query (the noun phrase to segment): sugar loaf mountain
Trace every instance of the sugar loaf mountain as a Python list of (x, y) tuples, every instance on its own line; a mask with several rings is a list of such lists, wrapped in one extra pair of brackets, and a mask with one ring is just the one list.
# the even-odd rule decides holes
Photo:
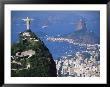
[(75, 40), (73, 41), (77, 43), (90, 44), (100, 44), (99, 41), (100, 43), (100, 38), (97, 36), (96, 35), (94, 32), (90, 31), (87, 30), (86, 24), (84, 19), (80, 19), (80, 20), (77, 26), (77, 30), (72, 33), (69, 34), (63, 37), (67, 38)]
[(72, 32), (68, 34), (61, 35), (59, 38), (59, 36), (55, 37), (50, 37), (46, 39), (49, 41), (57, 41), (62, 42), (63, 41), (71, 43), (72, 43), (76, 44), (74, 43), (80, 44), (89, 44), (93, 45), (96, 44), (100, 44), (100, 37), (98, 35), (97, 36), (95, 32), (91, 31), (88, 29), (87, 30), (85, 19), (83, 18), (79, 20), (79, 22), (75, 25), (77, 25), (74, 32)]
[(56, 77), (57, 75), (56, 66), (51, 53), (50, 53), (48, 48), (45, 45), (35, 33), (31, 31), (29, 26), (30, 24), (31, 19), (30, 19), (27, 17), (28, 18), (23, 20), (26, 22), (27, 28), (23, 33), (22, 31), (19, 35), (19, 39), (18, 42), (12, 44), (11, 47), (11, 76), (14, 77)]

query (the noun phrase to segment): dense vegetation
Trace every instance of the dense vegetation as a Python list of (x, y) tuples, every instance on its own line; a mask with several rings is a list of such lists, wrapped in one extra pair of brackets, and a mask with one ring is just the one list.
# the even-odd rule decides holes
[[(19, 42), (17, 43), (12, 44), (11, 49), (11, 57), (12, 55), (11, 62), (11, 76), (14, 77), (53, 77), (57, 76), (56, 73), (56, 66), (51, 54), (48, 49), (45, 45), (31, 30), (28, 30), (19, 34)], [(29, 55), (28, 54), (24, 56), (21, 56), (22, 53), (28, 51), (28, 50), (32, 50), (35, 51), (35, 54), (29, 57)], [(29, 33), (29, 35), (22, 35), (25, 33)], [(30, 67), (28, 68), (26, 68), (29, 63)], [(15, 55), (17, 54), (18, 52), (20, 56)]]

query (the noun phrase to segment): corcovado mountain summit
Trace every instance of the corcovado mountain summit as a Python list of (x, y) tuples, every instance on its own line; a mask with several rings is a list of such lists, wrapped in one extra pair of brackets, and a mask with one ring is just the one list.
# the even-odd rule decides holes
[(25, 18), (27, 19), (21, 19), (24, 20), (26, 23), (26, 29), (25, 31), (20, 33), (19, 35), (19, 39), (18, 42), (12, 44), (11, 47), (11, 76), (14, 77), (56, 77), (57, 75), (56, 65), (53, 59), (52, 55), (49, 51), (49, 50), (45, 45), (40, 39), (36, 34), (35, 36), (35, 33), (30, 30), (30, 26), (31, 20), (32, 20), (34, 19), (29, 19), (29, 17)]

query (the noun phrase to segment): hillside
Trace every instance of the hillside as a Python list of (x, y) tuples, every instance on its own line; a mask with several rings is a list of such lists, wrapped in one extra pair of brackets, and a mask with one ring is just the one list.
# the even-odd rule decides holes
[(12, 44), (11, 49), (11, 76), (14, 77), (54, 77), (58, 76), (56, 74), (56, 66), (52, 56), (50, 52), (49, 51), (49, 50), (41, 40), (30, 30), (26, 30), (26, 31), (20, 33), (19, 36), (19, 41), (16, 43)]
[(91, 32), (83, 30), (80, 30), (76, 31), (65, 36), (63, 37), (67, 38), (72, 39), (77, 43), (90, 44), (99, 44), (100, 42), (100, 40), (98, 36), (96, 36), (94, 32)]

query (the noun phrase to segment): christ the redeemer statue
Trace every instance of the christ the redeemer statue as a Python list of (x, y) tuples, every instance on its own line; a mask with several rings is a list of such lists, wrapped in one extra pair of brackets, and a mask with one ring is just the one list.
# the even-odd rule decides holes
[(30, 24), (33, 19), (31, 19), (28, 17), (25, 18), (27, 19), (21, 19), (26, 22), (26, 25), (28, 31), (30, 28)]

